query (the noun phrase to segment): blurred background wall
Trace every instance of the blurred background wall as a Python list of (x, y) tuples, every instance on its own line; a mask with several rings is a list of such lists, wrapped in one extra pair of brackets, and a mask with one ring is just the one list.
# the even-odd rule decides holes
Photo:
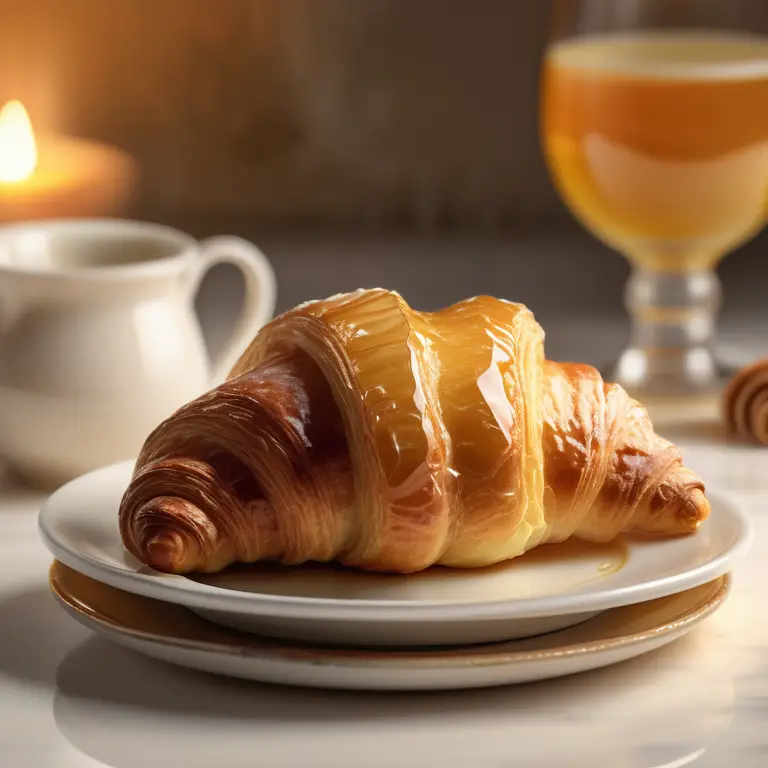
[(0, 102), (16, 97), (26, 104), (36, 127), (86, 135), (120, 145), (138, 157), (144, 173), (136, 214), (166, 220), (202, 215), (219, 219), (246, 216), (269, 227), (472, 229), (514, 228), (564, 223), (568, 219), (551, 190), (537, 148), (537, 79), (550, 2), (536, 0), (103, 0), (0, 0)]
[[(131, 152), (141, 165), (141, 184), (130, 215), (178, 225), (199, 235), (230, 231), (258, 240), (273, 259), (281, 282), (280, 308), (327, 291), (377, 284), (404, 290), (416, 304), (441, 304), (472, 292), (497, 292), (519, 300), (582, 314), (608, 309), (621, 318), (621, 291), (628, 270), (624, 261), (580, 230), (553, 192), (540, 155), (538, 140), (538, 78), (552, 4), (543, 0), (0, 0), (0, 102), (16, 97), (27, 105), (36, 128), (78, 134), (116, 144)], [(723, 262), (727, 312), (764, 304), (754, 275), (768, 275), (765, 236)], [(335, 239), (324, 245), (317, 237), (338, 234), (438, 236), (440, 245), (416, 253), (394, 242), (372, 250), (368, 239), (341, 249)], [(519, 240), (570, 231), (572, 240)], [(310, 238), (291, 248), (281, 236)], [(487, 238), (518, 238), (489, 247)], [(439, 275), (422, 263), (441, 265)]]

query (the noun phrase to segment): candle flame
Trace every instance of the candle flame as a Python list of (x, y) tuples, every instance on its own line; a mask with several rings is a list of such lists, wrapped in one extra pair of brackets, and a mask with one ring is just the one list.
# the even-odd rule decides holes
[(25, 107), (18, 101), (10, 101), (4, 105), (0, 112), (0, 181), (9, 183), (21, 181), (29, 177), (34, 171), (37, 165), (37, 149), (32, 125)]

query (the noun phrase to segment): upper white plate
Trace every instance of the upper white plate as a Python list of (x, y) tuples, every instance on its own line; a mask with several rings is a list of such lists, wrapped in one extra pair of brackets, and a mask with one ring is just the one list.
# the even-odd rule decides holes
[(155, 572), (126, 553), (117, 526), (118, 505), (132, 473), (132, 461), (101, 469), (70, 482), (53, 494), (40, 512), (39, 525), (42, 538), (55, 557), (73, 569), (119, 589), (189, 607), (213, 621), (270, 636), (334, 643), (366, 645), (446, 645), (510, 639), (573, 625), (605, 609), (650, 600), (699, 586), (728, 572), (748, 548), (753, 534), (749, 519), (729, 501), (711, 493), (712, 515), (696, 535), (678, 538), (627, 536), (608, 546), (588, 545), (575, 541), (539, 548), (516, 560), (482, 570), (431, 569), (420, 574), (405, 576), (363, 573), (331, 566), (297, 567), (261, 566), (237, 568), (216, 576), (191, 578)]

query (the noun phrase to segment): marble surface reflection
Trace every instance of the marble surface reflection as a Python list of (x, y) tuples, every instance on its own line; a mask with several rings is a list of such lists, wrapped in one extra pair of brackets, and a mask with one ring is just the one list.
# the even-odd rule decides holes
[(247, 766), (256, 758), (263, 765), (370, 766), (444, 766), (669, 765), (704, 753), (731, 727), (734, 702), (734, 670), (718, 661), (717, 629), (711, 625), (670, 647), (614, 668), (556, 681), (501, 689), (435, 694), (355, 694), (322, 692), (244, 684), (180, 670), (132, 655), (99, 639), (88, 640), (69, 653), (58, 668), (53, 708), (55, 721), (62, 734), (81, 752), (114, 768), (173, 763), (192, 768), (214, 765)]

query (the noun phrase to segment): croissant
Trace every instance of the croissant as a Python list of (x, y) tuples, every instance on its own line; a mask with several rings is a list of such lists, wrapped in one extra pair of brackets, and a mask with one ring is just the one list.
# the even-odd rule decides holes
[(274, 319), (259, 332), (225, 383), (178, 410), (152, 432), (142, 448), (118, 514), (123, 544), (135, 557), (156, 569), (172, 573), (215, 572), (234, 562), (276, 561), (287, 565), (328, 560), (369, 571), (417, 572), (434, 564), (473, 569), (514, 558), (541, 544), (575, 538), (604, 543), (626, 530), (672, 535), (693, 533), (711, 510), (700, 478), (683, 466), (679, 449), (655, 433), (645, 410), (618, 385), (605, 383), (593, 367), (544, 360), (543, 331), (526, 306), (481, 295), (432, 314), (415, 311), (396, 293), (376, 288), (309, 302)]
[(768, 445), (768, 359), (760, 359), (737, 372), (729, 382), (723, 393), (723, 408), (727, 430), (731, 435), (763, 445)]

